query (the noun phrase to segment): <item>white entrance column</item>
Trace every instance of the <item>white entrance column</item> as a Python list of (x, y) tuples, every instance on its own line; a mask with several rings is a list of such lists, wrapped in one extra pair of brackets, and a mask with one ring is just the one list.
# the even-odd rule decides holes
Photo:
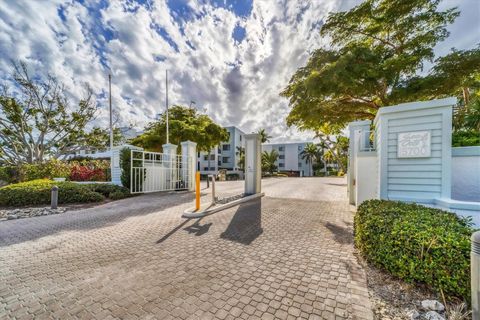
[(164, 165), (167, 169), (167, 177), (166, 182), (170, 189), (176, 188), (175, 183), (177, 179), (177, 175), (176, 171), (177, 165), (177, 145), (171, 144), (170, 143), (162, 145), (164, 157), (165, 157), (164, 162), (165, 160)]
[[(349, 144), (348, 159), (347, 178), (349, 202), (350, 204), (355, 205), (356, 193), (356, 187), (357, 185), (355, 180), (356, 172), (356, 158), (359, 150), (360, 138), (368, 139), (368, 135), (362, 136), (361, 132), (370, 130), (371, 121), (367, 120), (362, 121), (357, 121), (349, 123), (348, 127), (349, 133)], [(376, 183), (376, 181), (374, 182), (371, 183)]]
[(248, 134), (244, 136), (245, 140), (245, 194), (248, 195), (256, 194), (261, 192), (261, 138), (259, 134)]
[(196, 150), (197, 143), (190, 141), (181, 142), (182, 166), (182, 177), (186, 184), (185, 187), (190, 191), (194, 191), (194, 184), (197, 165), (196, 161), (197, 157)]

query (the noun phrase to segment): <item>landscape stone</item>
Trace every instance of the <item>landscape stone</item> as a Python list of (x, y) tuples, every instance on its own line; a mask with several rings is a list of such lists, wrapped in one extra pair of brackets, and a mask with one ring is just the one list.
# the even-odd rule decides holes
[(437, 311), (441, 311), (440, 312), (445, 310), (445, 308), (443, 304), (436, 300), (423, 300), (421, 303), (422, 307), (427, 310)]

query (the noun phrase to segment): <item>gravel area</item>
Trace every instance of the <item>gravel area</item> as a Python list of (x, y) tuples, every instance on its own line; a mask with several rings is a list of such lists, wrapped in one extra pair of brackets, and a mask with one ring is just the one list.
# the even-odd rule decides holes
[(67, 208), (60, 207), (56, 209), (52, 209), (48, 207), (37, 207), (33, 208), (28, 208), (6, 209), (0, 210), (0, 221), (13, 220), (17, 219), (33, 217), (38, 216), (42, 216), (56, 214), (60, 214), (65, 212)]

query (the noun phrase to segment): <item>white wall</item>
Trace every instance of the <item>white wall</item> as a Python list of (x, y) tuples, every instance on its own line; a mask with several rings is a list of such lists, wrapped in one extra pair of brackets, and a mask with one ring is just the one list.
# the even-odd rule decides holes
[(378, 169), (377, 152), (359, 152), (355, 158), (355, 165), (356, 169), (355, 174), (355, 179), (354, 181), (356, 189), (355, 196), (355, 203), (358, 207), (363, 201), (371, 199), (378, 199), (378, 184), (375, 182), (377, 181)]
[(480, 202), (480, 147), (461, 147), (457, 148), (452, 148), (452, 199), (456, 200)]

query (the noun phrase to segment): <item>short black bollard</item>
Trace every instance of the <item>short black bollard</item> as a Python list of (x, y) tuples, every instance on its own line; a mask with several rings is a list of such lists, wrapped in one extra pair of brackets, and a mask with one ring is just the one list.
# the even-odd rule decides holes
[(471, 241), (471, 279), (472, 301), (472, 312), (473, 320), (480, 320), (480, 230), (472, 234)]
[(53, 186), (51, 190), (51, 209), (57, 209), (58, 205), (58, 186)]

